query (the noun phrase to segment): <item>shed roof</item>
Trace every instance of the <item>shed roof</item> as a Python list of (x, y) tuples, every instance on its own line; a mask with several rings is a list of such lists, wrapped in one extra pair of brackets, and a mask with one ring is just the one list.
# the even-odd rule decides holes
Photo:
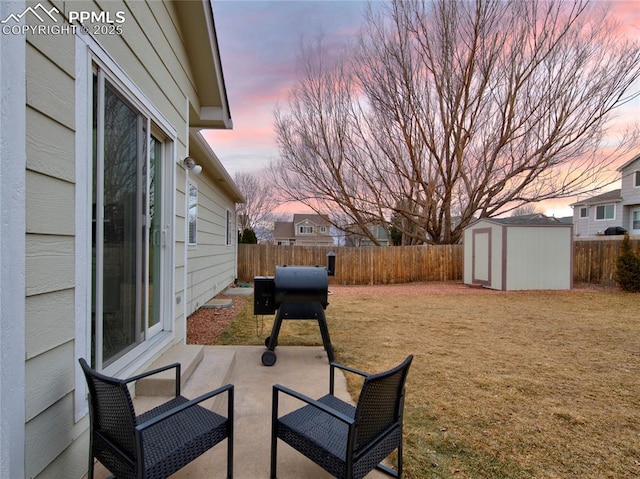
[(500, 218), (482, 218), (470, 224), (467, 228), (471, 227), (481, 221), (485, 221), (497, 224), (511, 226), (560, 226), (565, 227), (573, 225), (561, 221), (555, 217), (551, 217), (541, 214), (533, 214), (529, 215), (524, 215)]

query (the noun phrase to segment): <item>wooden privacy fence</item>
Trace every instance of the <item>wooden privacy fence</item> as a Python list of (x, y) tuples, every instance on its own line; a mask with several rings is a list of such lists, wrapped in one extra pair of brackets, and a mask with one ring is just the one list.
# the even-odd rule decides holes
[(335, 276), (331, 281), (340, 284), (350, 285), (365, 284), (383, 284), (425, 281), (446, 281), (462, 279), (462, 245), (394, 247), (323, 247), (260, 245), (239, 244), (238, 249), (238, 279), (249, 282), (256, 276), (265, 276), (274, 275), (276, 265), (327, 266), (327, 253), (332, 252), (336, 254), (336, 269)]
[[(255, 276), (267, 276), (274, 275), (276, 265), (327, 265), (327, 254), (333, 251), (336, 255), (336, 275), (330, 282), (347, 285), (368, 284), (385, 284), (430, 281), (463, 281), (463, 245), (451, 245), (391, 247), (323, 247), (260, 245), (239, 244), (238, 249), (238, 278), (242, 281), (252, 281)], [(601, 238), (590, 240), (574, 240), (573, 276), (574, 281), (606, 285), (614, 284), (615, 263), (620, 251), (620, 239)], [(632, 243), (636, 251), (640, 254), (640, 239), (633, 239)]]
[[(574, 241), (573, 275), (574, 282), (579, 283), (581, 282), (605, 285), (611, 285), (615, 284), (614, 278), (616, 266), (616, 261), (620, 253), (621, 239), (608, 237), (590, 240), (578, 240)], [(640, 239), (631, 239), (632, 245), (637, 254), (640, 254)]]

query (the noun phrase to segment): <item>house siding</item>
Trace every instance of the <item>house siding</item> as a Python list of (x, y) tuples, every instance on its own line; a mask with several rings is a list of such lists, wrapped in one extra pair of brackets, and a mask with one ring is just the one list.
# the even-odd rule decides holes
[[(589, 214), (587, 218), (579, 218), (579, 212), (580, 206), (574, 206), (574, 234), (577, 236), (594, 236), (603, 234), (608, 227), (617, 226), (621, 226), (624, 213), (622, 203), (618, 201), (619, 202), (608, 202), (597, 205), (589, 205)], [(612, 220), (596, 220), (595, 218), (597, 206), (612, 203), (615, 205), (615, 218)]]
[[(24, 435), (14, 438), (24, 443), (23, 468), (25, 477), (52, 477), (81, 478), (87, 471), (88, 415), (75, 418), (78, 396), (76, 390), (77, 383), (76, 338), (78, 322), (88, 322), (86, 315), (77, 315), (76, 283), (90, 281), (87, 277), (78, 278), (77, 249), (84, 247), (77, 244), (76, 205), (78, 190), (89, 178), (78, 176), (76, 170), (77, 133), (87, 125), (76, 125), (77, 110), (85, 106), (75, 104), (76, 37), (69, 35), (26, 35), (24, 72), (26, 129), (25, 192), (25, 223), (20, 234), (24, 236), (25, 255), (24, 322), (26, 353), (24, 363)], [(162, 2), (118, 2), (101, 0), (90, 2), (39, 2), (48, 9), (55, 6), (63, 15), (70, 10), (125, 11), (126, 19), (122, 35), (104, 35), (97, 40), (109, 57), (124, 73), (127, 81), (142, 91), (145, 99), (172, 129), (173, 147), (171, 165), (165, 170), (170, 174), (172, 232), (167, 241), (173, 241), (172, 270), (166, 290), (185, 303), (171, 308), (173, 342), (183, 342), (186, 312), (196, 303), (202, 301), (215, 290), (209, 287), (212, 277), (218, 277), (218, 288), (233, 280), (235, 254), (216, 230), (225, 226), (227, 208), (235, 212), (235, 203), (215, 193), (215, 185), (204, 184), (199, 189), (212, 216), (203, 222), (204, 245), (185, 265), (185, 173), (179, 161), (186, 156), (189, 139), (189, 101), (197, 111), (200, 104), (173, 5)], [(12, 473), (22, 468), (2, 465), (2, 477), (21, 477)], [(192, 280), (195, 294), (189, 306), (184, 293), (190, 286), (187, 279)], [(24, 16), (28, 24), (40, 24), (31, 16)], [(151, 361), (131, 366), (141, 370)], [(185, 266), (194, 266), (194, 271), (185, 275)]]
[[(24, 402), (25, 380), (25, 336), (26, 332), (25, 317), (25, 244), (26, 214), (24, 205), (27, 146), (26, 141), (26, 88), (24, 75), (26, 64), (26, 45), (23, 39), (16, 35), (0, 35), (0, 82), (2, 86), (2, 107), (0, 111), (0, 141), (3, 159), (0, 163), (0, 215), (2, 219), (0, 223), (0, 288), (0, 357), (0, 478), (5, 479), (25, 477), (25, 406)], [(0, 17), (5, 18), (11, 13), (15, 5), (22, 7), (23, 3), (0, 2)]]
[[(214, 186), (205, 170), (197, 178), (198, 198), (197, 246), (189, 249), (188, 254), (188, 264), (187, 283), (189, 287), (187, 314), (190, 314), (211, 299), (234, 281), (236, 268), (235, 261), (235, 250), (237, 242), (235, 204), (219, 192)], [(230, 226), (232, 232), (231, 245), (226, 245), (226, 213), (229, 209), (232, 213), (232, 222)]]
[(626, 205), (640, 205), (640, 186), (635, 186), (634, 183), (636, 171), (640, 171), (640, 158), (639, 158), (627, 166), (622, 173), (621, 184), (623, 204)]
[[(75, 102), (69, 92), (74, 92), (73, 64), (74, 38), (61, 35), (51, 39), (36, 35), (28, 35), (26, 47), (26, 150), (27, 154), (25, 210), (26, 220), (25, 255), (26, 309), (25, 412), (25, 477), (36, 477), (75, 439), (72, 398), (74, 387), (73, 325), (66, 321), (57, 324), (56, 319), (67, 317), (74, 318), (73, 288), (75, 283), (74, 264), (74, 219), (75, 199), (74, 191), (75, 161)], [(56, 334), (46, 335), (42, 333), (48, 330), (56, 330)]]

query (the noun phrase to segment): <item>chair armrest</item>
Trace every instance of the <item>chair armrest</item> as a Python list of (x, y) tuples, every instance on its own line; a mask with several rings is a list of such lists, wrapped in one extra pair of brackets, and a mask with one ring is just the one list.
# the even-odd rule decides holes
[(272, 416), (274, 420), (274, 424), (277, 418), (278, 406), (278, 393), (281, 392), (297, 399), (328, 414), (333, 417), (351, 426), (355, 423), (354, 419), (318, 401), (291, 389), (278, 384), (273, 386), (273, 406)]
[(334, 395), (334, 391), (335, 369), (339, 369), (365, 377), (369, 376), (369, 374), (360, 370), (347, 366), (334, 362), (330, 362), (330, 371), (329, 390), (330, 394)]
[(135, 429), (137, 433), (141, 432), (170, 417), (213, 397), (228, 391), (228, 420), (233, 421), (233, 400), (234, 386), (228, 383), (228, 385), (221, 387), (197, 397), (172, 409), (161, 414), (138, 425), (137, 425)]
[(168, 365), (158, 368), (136, 375), (124, 380), (125, 383), (129, 383), (170, 369), (175, 368), (176, 369), (175, 374), (176, 394), (175, 392), (176, 397), (180, 395), (181, 387), (180, 381), (181, 371), (181, 367), (180, 363), (173, 363)]

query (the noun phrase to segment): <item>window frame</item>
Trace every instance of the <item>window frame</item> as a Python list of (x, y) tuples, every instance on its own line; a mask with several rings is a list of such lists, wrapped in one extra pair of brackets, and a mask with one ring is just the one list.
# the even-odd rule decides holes
[[(86, 278), (92, 278), (92, 190), (93, 166), (86, 161), (93, 156), (93, 101), (94, 63), (104, 72), (111, 83), (139, 113), (150, 119), (153, 127), (148, 133), (156, 129), (163, 134), (166, 141), (163, 172), (166, 176), (161, 187), (163, 198), (160, 239), (164, 249), (162, 271), (170, 289), (172, 275), (175, 265), (175, 238), (173, 224), (175, 220), (175, 177), (172, 166), (177, 162), (176, 147), (178, 139), (178, 131), (153, 103), (93, 37), (79, 30), (75, 37), (75, 118), (76, 122), (75, 145), (76, 160), (75, 219), (76, 228), (75, 243), (76, 260), (75, 277), (75, 340), (74, 355), (76, 360), (81, 357), (90, 358), (92, 349), (92, 282)], [(161, 319), (166, 334), (155, 336), (153, 340), (146, 340), (105, 369), (104, 374), (132, 374), (137, 361), (149, 348), (160, 349), (171, 341), (175, 306), (170, 295), (165, 295), (161, 305), (163, 312)], [(86, 382), (78, 367), (75, 377), (75, 421), (81, 420), (88, 412), (86, 400)]]
[(231, 210), (227, 208), (226, 211), (226, 218), (225, 241), (225, 246), (233, 246), (233, 236), (232, 234), (234, 230), (233, 226), (232, 215)]
[(636, 170), (634, 173), (634, 180), (633, 184), (635, 188), (640, 188), (640, 170)]
[[(190, 180), (187, 183), (186, 199), (187, 203), (187, 234), (186, 243), (189, 248), (193, 248), (197, 247), (197, 239), (198, 233), (197, 229), (198, 223), (198, 201), (199, 193), (197, 183)], [(192, 193), (194, 193), (194, 204), (191, 203)], [(192, 207), (194, 212), (193, 217), (191, 214)], [(192, 235), (192, 230), (193, 232), (193, 238)]]
[[(302, 235), (310, 235), (314, 234), (314, 227), (311, 225), (300, 225), (298, 228), (298, 233)], [(308, 229), (308, 231), (303, 231), (303, 229)]]
[(579, 218), (581, 219), (585, 219), (589, 217), (589, 208), (588, 206), (584, 206), (579, 208)]
[[(608, 204), (596, 205), (595, 219), (594, 217), (595, 221), (611, 221), (616, 219), (616, 212), (615, 203), (606, 203)], [(612, 216), (610, 217), (606, 217), (607, 207), (611, 207), (612, 211)], [(603, 217), (599, 218), (598, 211), (602, 208), (603, 213)]]

